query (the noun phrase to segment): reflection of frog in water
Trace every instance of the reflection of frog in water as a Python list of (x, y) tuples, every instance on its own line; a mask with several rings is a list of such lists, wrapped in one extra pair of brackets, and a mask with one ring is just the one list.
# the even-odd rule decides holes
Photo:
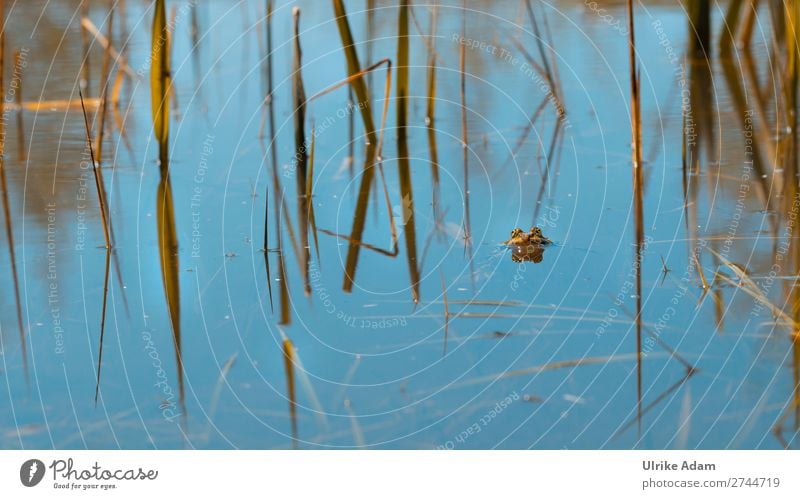
[(532, 261), (539, 264), (543, 259), (543, 254), (545, 246), (552, 244), (552, 241), (543, 235), (542, 230), (538, 227), (533, 227), (527, 234), (518, 228), (514, 229), (511, 233), (511, 238), (507, 241), (503, 243), (512, 249), (512, 261), (517, 262), (523, 262)]

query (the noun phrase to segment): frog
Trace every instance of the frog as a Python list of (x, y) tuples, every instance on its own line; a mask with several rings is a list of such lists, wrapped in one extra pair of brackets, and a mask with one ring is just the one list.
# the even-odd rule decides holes
[(502, 243), (507, 246), (547, 245), (553, 244), (551, 240), (544, 236), (542, 230), (538, 226), (534, 226), (529, 232), (525, 233), (522, 229), (518, 228), (512, 230), (510, 239)]
[(551, 240), (544, 236), (542, 231), (539, 227), (535, 226), (528, 232), (524, 232), (519, 228), (515, 228), (511, 233), (511, 238), (503, 243), (506, 246), (512, 248), (512, 261), (518, 263), (531, 261), (535, 263), (540, 263), (543, 259), (544, 248), (548, 245), (553, 244)]

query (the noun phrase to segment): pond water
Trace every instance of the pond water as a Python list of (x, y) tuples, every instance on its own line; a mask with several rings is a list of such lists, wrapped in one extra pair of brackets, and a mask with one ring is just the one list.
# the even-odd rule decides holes
[[(132, 1), (116, 3), (112, 44), (127, 61), (111, 58), (111, 82), (123, 71), (119, 105), (109, 107), (100, 162), (114, 245), (109, 258), (78, 92), (83, 80), (90, 127), (98, 134), (103, 44), (81, 28), (81, 1), (32, 1), (6, 6), (5, 98), (9, 102), (71, 101), (5, 109), (4, 201), (7, 205), (2, 255), (0, 445), (4, 448), (768, 448), (797, 447), (800, 349), (784, 316), (795, 317), (795, 209), (782, 160), (785, 140), (777, 64), (768, 9), (761, 8), (750, 48), (730, 58), (687, 59), (691, 28), (681, 4), (655, 1), (636, 8), (636, 38), (642, 105), (642, 183), (635, 183), (631, 155), (631, 91), (625, 2), (532, 1), (537, 37), (523, 1), (471, 2), (414, 2), (409, 24), (407, 128), (398, 128), (398, 7), (395, 2), (344, 2), (362, 67), (388, 57), (393, 63), (385, 132), (360, 236), (351, 236), (368, 152), (361, 110), (345, 86), (309, 100), (305, 108), (306, 152), (313, 135), (312, 226), (304, 231), (295, 143), (292, 8), (298, 6), (304, 94), (313, 96), (348, 77), (347, 63), (331, 2), (277, 2), (271, 19), (273, 92), (267, 106), (265, 2), (167, 1), (172, 37), (168, 192), (159, 168), (159, 144), (153, 133), (150, 92), (152, 4)], [(536, 225), (554, 242), (529, 261), (518, 262), (504, 244), (512, 230)], [(375, 126), (380, 127), (387, 71), (384, 64), (366, 76)], [(88, 17), (102, 34), (107, 31), (108, 7), (91, 1)], [(427, 121), (429, 61), (435, 61), (435, 116)], [(724, 9), (712, 15), (713, 39), (719, 37)], [(269, 278), (264, 256), (265, 205), (267, 209)], [(633, 199), (641, 192), (641, 217)], [(346, 267), (357, 250), (355, 270)]]

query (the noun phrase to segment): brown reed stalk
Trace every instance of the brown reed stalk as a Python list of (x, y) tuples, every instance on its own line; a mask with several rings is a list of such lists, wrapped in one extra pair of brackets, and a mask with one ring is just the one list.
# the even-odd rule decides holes
[(113, 31), (113, 27), (114, 13), (113, 4), (112, 4), (109, 12), (107, 38), (109, 42), (106, 46), (102, 63), (101, 76), (100, 84), (101, 103), (99, 113), (99, 124), (95, 147), (98, 162), (102, 163), (102, 152), (104, 133), (105, 122), (107, 111), (108, 92), (111, 54), (110, 50)]
[(397, 103), (396, 111), (398, 168), (401, 198), (401, 208), (404, 227), (404, 238), (406, 242), (406, 253), (411, 283), (412, 301), (416, 304), (420, 299), (420, 278), (417, 260), (416, 235), (413, 194), (407, 135), (409, 79), (409, 40), (408, 19), (409, 4), (408, 0), (400, 0), (398, 15), (397, 79), (396, 94)]
[(310, 255), (308, 234), (309, 230), (309, 200), (307, 193), (308, 155), (305, 130), (306, 98), (302, 76), (302, 51), (300, 43), (299, 32), (300, 8), (294, 7), (292, 11), (293, 21), (293, 46), (294, 50), (292, 74), (292, 92), (294, 107), (294, 127), (295, 153), (294, 157), (297, 195), (297, 212), (301, 246), (299, 255), (304, 278), (304, 291), (307, 297), (311, 294), (309, 267)]
[[(16, 257), (8, 190), (5, 169), (5, 141), (6, 133), (4, 120), (0, 120), (0, 185), (3, 195), (3, 207), (6, 225), (6, 235), (8, 244), (12, 270), (12, 277), (14, 284), (15, 302), (17, 315), (20, 344), (26, 383), (29, 386), (28, 362), (26, 334), (23, 323)], [(5, 109), (5, 41), (6, 31), (3, 28), (0, 32), (0, 115), (4, 115)], [(0, 0), (0, 25), (5, 26), (5, 0)]]
[(293, 344), (289, 338), (284, 335), (282, 344), (283, 350), (284, 368), (287, 385), (287, 395), (289, 406), (291, 425), (292, 442), (293, 448), (297, 449), (298, 443), (297, 405), (296, 399), (295, 376), (294, 370), (295, 360), (295, 349)]
[(643, 177), (641, 155), (641, 120), (639, 82), (639, 76), (637, 67), (633, 4), (631, 0), (627, 0), (629, 43), (629, 55), (631, 91), (631, 117), (632, 151), (635, 231), (636, 303), (636, 333), (637, 355), (637, 417), (639, 433), (641, 435), (642, 399), (642, 291), (641, 268), (644, 256), (643, 185)]

